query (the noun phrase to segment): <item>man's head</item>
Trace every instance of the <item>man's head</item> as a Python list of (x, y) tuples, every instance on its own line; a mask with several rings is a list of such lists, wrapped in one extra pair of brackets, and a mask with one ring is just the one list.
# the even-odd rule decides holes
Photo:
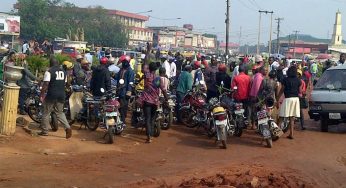
[(190, 65), (186, 65), (185, 67), (185, 71), (189, 72), (189, 74), (192, 70), (192, 66)]
[(262, 66), (258, 68), (258, 73), (261, 73), (263, 76), (266, 75), (266, 70), (264, 66)]
[(271, 65), (274, 61), (274, 57), (271, 57), (268, 59), (268, 63)]
[(261, 55), (257, 55), (256, 54), (255, 59), (256, 64), (262, 64), (263, 60), (262, 56)]
[(151, 64), (150, 62), (149, 69), (150, 72), (155, 72), (157, 69), (157, 63), (153, 62)]
[(134, 53), (131, 53), (130, 56), (131, 59), (134, 59)]
[(57, 59), (53, 57), (51, 57), (50, 60), (50, 67), (57, 66), (59, 65), (59, 63)]
[(340, 53), (340, 63), (345, 63), (346, 57), (346, 53), (342, 53), (341, 55)]
[(239, 65), (239, 70), (238, 68), (239, 73), (244, 73), (246, 69), (246, 68), (244, 64), (240, 64), (242, 65)]
[(166, 69), (163, 67), (162, 66), (159, 70), (159, 75), (162, 76), (166, 76)]

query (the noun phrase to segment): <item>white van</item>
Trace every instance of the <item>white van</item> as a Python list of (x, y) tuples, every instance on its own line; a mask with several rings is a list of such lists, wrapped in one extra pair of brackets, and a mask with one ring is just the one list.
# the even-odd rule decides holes
[(319, 80), (317, 81), (311, 94), (311, 100), (309, 104), (309, 114), (310, 118), (321, 122), (321, 132), (328, 132), (328, 126), (333, 124), (346, 123), (346, 65), (341, 65), (336, 67), (333, 67), (325, 71)]

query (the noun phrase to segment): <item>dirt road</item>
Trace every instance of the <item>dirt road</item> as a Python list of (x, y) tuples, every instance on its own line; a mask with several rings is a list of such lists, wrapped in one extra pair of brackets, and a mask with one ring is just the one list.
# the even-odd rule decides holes
[(67, 187), (72, 188), (105, 187), (200, 187), (204, 186), (267, 187), (346, 187), (346, 125), (332, 127), (332, 133), (319, 133), (318, 123), (311, 121), (307, 121), (307, 131), (296, 131), (295, 140), (289, 140), (284, 136), (274, 143), (274, 147), (269, 149), (261, 145), (261, 138), (252, 131), (246, 131), (242, 137), (230, 139), (228, 150), (218, 149), (213, 139), (209, 139), (200, 131), (177, 126), (167, 131), (163, 131), (160, 137), (154, 140), (153, 144), (144, 144), (145, 133), (128, 127), (123, 137), (117, 137), (114, 145), (107, 145), (102, 143), (102, 131), (91, 132), (86, 130), (74, 130), (73, 138), (69, 140), (64, 139), (64, 131), (60, 130), (48, 137), (38, 137), (29, 135), (19, 126), (14, 137), (0, 137), (0, 187)]

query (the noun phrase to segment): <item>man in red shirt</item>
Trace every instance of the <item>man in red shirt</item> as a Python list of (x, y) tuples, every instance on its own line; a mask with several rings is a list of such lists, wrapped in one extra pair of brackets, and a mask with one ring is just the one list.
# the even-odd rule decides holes
[(239, 75), (235, 76), (232, 81), (231, 88), (237, 87), (237, 91), (234, 94), (234, 99), (238, 102), (242, 102), (244, 106), (245, 112), (245, 116), (248, 117), (250, 108), (249, 101), (249, 96), (251, 79), (250, 76), (249, 76), (245, 74), (246, 68), (244, 64), (240, 66), (239, 67)]

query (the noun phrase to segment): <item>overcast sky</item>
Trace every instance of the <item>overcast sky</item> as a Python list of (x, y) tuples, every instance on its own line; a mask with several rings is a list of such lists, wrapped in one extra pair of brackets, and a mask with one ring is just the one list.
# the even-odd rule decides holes
[[(342, 22), (344, 27), (343, 34), (344, 39), (346, 39), (346, 0), (230, 0), (231, 4), (231, 30), (230, 34), (232, 42), (239, 42), (240, 27), (242, 31), (241, 44), (247, 43), (252, 44), (257, 43), (258, 20), (259, 15), (258, 10), (263, 10), (274, 11), (273, 18), (283, 17), (281, 35), (285, 35), (292, 34), (294, 30), (298, 30), (303, 34), (310, 34), (316, 37), (323, 38), (331, 38), (333, 27), (335, 20), (335, 14), (338, 9), (343, 13), (343, 18)], [(179, 20), (162, 20), (151, 18), (147, 25), (151, 26), (166, 25), (164, 26), (173, 25), (181, 26), (185, 23), (193, 24), (195, 29), (201, 32), (205, 32), (217, 34), (220, 40), (225, 40), (225, 18), (226, 4), (225, 0), (66, 0), (84, 8), (90, 5), (100, 5), (108, 9), (116, 9), (135, 13), (153, 10), (153, 13), (144, 13), (144, 15), (150, 15), (157, 18), (183, 18)], [(265, 43), (269, 38), (270, 18), (270, 14), (266, 15), (262, 15), (262, 25), (261, 30), (262, 32), (261, 43)], [(5, 12), (11, 10), (16, 0), (1, 0), (0, 11)], [(276, 23), (273, 19), (273, 39), (276, 39)]]

